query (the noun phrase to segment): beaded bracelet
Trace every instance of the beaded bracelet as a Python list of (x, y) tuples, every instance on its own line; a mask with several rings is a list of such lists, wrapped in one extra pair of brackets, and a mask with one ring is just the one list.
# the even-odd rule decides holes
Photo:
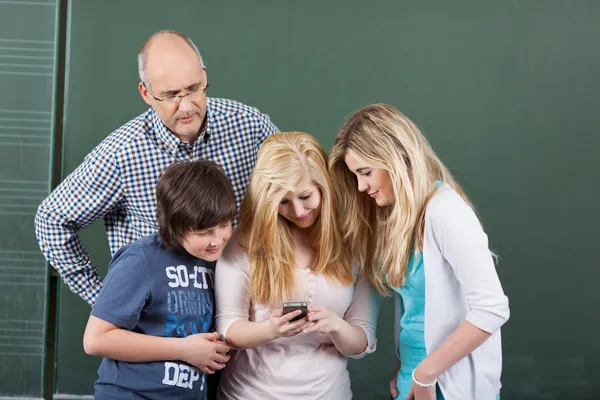
[(437, 383), (437, 378), (432, 382), (428, 384), (425, 384), (418, 381), (415, 377), (415, 370), (416, 370), (415, 368), (412, 372), (412, 379), (414, 383), (418, 386), (422, 388), (429, 388), (434, 387)]

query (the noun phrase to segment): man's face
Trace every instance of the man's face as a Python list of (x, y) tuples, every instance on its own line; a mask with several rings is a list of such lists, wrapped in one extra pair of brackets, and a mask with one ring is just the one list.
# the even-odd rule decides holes
[(155, 54), (161, 49), (153, 49), (148, 55), (146, 67), (146, 83), (140, 83), (139, 90), (146, 103), (152, 106), (163, 122), (171, 132), (181, 140), (192, 143), (198, 136), (206, 115), (206, 100), (205, 89), (208, 83), (206, 70), (202, 67), (196, 54), (190, 47), (176, 50), (171, 49), (163, 55)]

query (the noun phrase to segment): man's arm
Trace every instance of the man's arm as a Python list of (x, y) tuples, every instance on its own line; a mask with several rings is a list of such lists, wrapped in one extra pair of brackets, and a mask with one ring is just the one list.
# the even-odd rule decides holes
[(83, 163), (58, 186), (39, 206), (35, 219), (36, 236), (41, 250), (48, 261), (58, 272), (70, 289), (91, 305), (93, 305), (100, 290), (102, 282), (80, 240), (79, 231), (105, 215), (120, 201), (123, 195), (123, 190), (118, 169), (112, 157), (104, 159), (96, 155), (88, 155)]

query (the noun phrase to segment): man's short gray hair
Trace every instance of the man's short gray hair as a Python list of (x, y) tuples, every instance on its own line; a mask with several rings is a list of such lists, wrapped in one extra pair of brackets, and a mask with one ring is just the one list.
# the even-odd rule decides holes
[(174, 35), (184, 40), (194, 51), (198, 57), (202, 68), (205, 68), (205, 65), (198, 49), (194, 42), (187, 36), (179, 32), (172, 30), (162, 30), (155, 33), (145, 40), (139, 52), (137, 57), (138, 65), (138, 70), (140, 81), (146, 85), (149, 85), (145, 72), (147, 61), (147, 50), (152, 40), (159, 35), (168, 34)]

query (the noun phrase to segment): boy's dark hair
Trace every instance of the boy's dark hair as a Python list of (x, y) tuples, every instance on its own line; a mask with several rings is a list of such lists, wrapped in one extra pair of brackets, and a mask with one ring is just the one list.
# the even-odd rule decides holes
[(178, 248), (184, 233), (195, 230), (205, 230), (233, 220), (236, 212), (235, 203), (235, 198), (231, 184), (221, 167), (211, 161), (200, 160), (189, 162), (176, 162), (165, 169), (159, 178), (156, 190), (157, 210), (157, 216), (160, 236), (167, 248)]

